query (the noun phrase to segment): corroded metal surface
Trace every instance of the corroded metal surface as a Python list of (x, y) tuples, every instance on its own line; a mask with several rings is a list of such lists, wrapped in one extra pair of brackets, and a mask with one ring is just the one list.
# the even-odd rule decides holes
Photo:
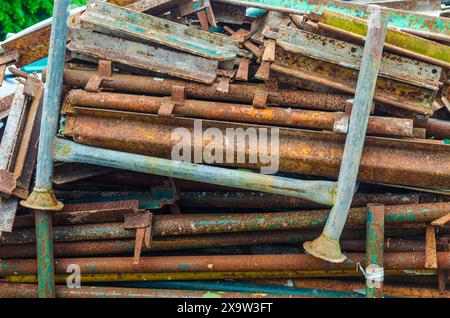
[[(367, 5), (331, 0), (321, 1), (323, 0), (288, 0), (284, 1), (274, 0), (214, 0), (219, 2), (265, 9), (296, 14), (307, 13), (314, 13), (321, 14), (324, 9), (330, 9), (358, 17), (362, 17), (366, 18), (370, 13), (370, 9)], [(382, 12), (390, 14), (390, 23), (396, 27), (401, 28), (409, 28), (417, 30), (429, 31), (440, 34), (450, 35), (450, 21), (449, 19), (430, 16), (425, 14), (420, 14), (407, 11), (383, 8)]]
[(99, 32), (117, 36), (127, 39), (135, 39), (146, 42), (162, 44), (180, 50), (215, 60), (224, 60), (231, 59), (237, 56), (249, 56), (249, 52), (239, 49), (237, 42), (227, 37), (203, 31), (177, 23), (123, 8), (99, 1), (95, 1), (87, 6), (86, 11), (81, 18), (83, 28), (89, 28)]
[[(330, 87), (346, 93), (353, 94), (356, 92), (356, 86), (359, 72), (355, 70), (340, 65), (322, 61), (299, 54), (287, 52), (277, 47), (275, 63), (271, 65), (271, 70), (276, 73), (280, 73), (285, 75), (308, 80), (318, 84)], [(433, 113), (436, 109), (433, 102), (436, 98), (436, 91), (397, 81), (389, 78), (379, 77), (377, 82), (374, 100), (378, 102), (385, 103), (400, 108), (429, 115)]]
[[(68, 258), (55, 260), (55, 269), (57, 273), (65, 274), (67, 266), (71, 264), (79, 264), (82, 273), (88, 274), (115, 273), (120, 272), (124, 273), (155, 272), (226, 272), (279, 271), (326, 270), (355, 270), (355, 263), (365, 264), (363, 254), (348, 254), (349, 261), (344, 263), (332, 264), (304, 254), (261, 255), (189, 256), (145, 257), (141, 258), (139, 264), (133, 264), (133, 259), (129, 257), (121, 258)], [(424, 269), (425, 257), (424, 253), (386, 253), (384, 268), (389, 269), (420, 269)], [(0, 260), (0, 275), (22, 274), (36, 274), (36, 260)], [(439, 269), (450, 269), (450, 256), (448, 252), (442, 252), (438, 254)]]
[[(339, 112), (324, 112), (271, 107), (257, 108), (251, 105), (224, 103), (195, 100), (186, 100), (175, 103), (172, 113), (177, 116), (236, 122), (252, 123), (278, 126), (324, 130), (333, 130), (337, 120), (349, 120), (349, 116)], [(66, 97), (64, 111), (68, 112), (73, 111), (73, 107), (83, 107), (125, 111), (143, 113), (157, 114), (162, 104), (166, 102), (170, 102), (170, 98), (106, 93), (91, 93), (79, 90), (73, 90)], [(369, 134), (404, 136), (413, 137), (413, 119), (378, 117), (374, 116), (369, 118), (368, 129)]]
[(98, 33), (83, 29), (72, 28), (72, 40), (67, 47), (70, 51), (78, 53), (77, 57), (83, 58), (84, 55), (92, 57), (96, 60), (109, 60), (114, 62), (139, 68), (199, 82), (209, 84), (213, 83), (216, 78), (218, 69), (218, 62), (192, 55), (180, 53), (163, 48), (137, 42), (130, 41)]
[[(316, 211), (284, 212), (274, 213), (231, 214), (209, 215), (155, 215), (152, 227), (152, 232), (155, 237), (162, 236), (170, 236), (235, 232), (298, 229), (313, 229), (322, 227), (325, 223), (330, 210), (318, 210)], [(126, 230), (122, 223), (107, 223), (105, 224), (91, 224), (71, 226), (57, 226), (54, 230), (54, 241), (74, 241), (133, 238), (136, 233), (132, 230)], [(411, 205), (386, 206), (386, 221), (388, 227), (407, 223), (415, 224), (429, 222), (448, 214), (450, 202), (442, 203)], [(11, 233), (5, 233), (0, 240), (0, 244), (19, 244), (30, 243), (34, 241), (34, 231), (30, 229), (19, 229)], [(350, 210), (346, 228), (362, 228), (366, 222), (366, 208), (354, 208)]]
[[(284, 297), (295, 298), (300, 296), (287, 295), (277, 295), (257, 293), (221, 292), (180, 290), (168, 289), (153, 289), (131, 288), (109, 287), (83, 287), (74, 289), (62, 286), (56, 286), (56, 297), (59, 298), (271, 298)], [(32, 284), (16, 284), (0, 283), (0, 297), (5, 298), (38, 298), (37, 286)]]
[[(89, 110), (85, 109), (67, 117), (67, 121), (64, 134), (73, 137), (76, 142), (98, 147), (165, 158), (171, 158), (171, 152), (177, 141), (170, 138), (174, 127), (184, 127), (192, 131), (194, 123), (192, 119), (164, 119), (152, 116), (134, 115), (123, 113)], [(359, 180), (391, 184), (399, 184), (438, 189), (450, 189), (450, 145), (446, 145), (442, 142), (386, 139), (375, 137), (367, 137), (360, 167)], [(321, 132), (294, 130), (279, 128), (279, 139), (280, 170), (284, 171), (324, 176), (337, 176), (342, 155), (345, 136)], [(238, 126), (234, 124), (202, 121), (203, 129), (214, 127), (223, 130), (224, 137), (226, 128), (232, 128)], [(256, 168), (256, 164), (241, 164), (240, 166)], [(249, 149), (246, 144), (246, 153), (255, 152), (255, 149)], [(246, 129), (251, 126), (240, 124), (238, 128)]]

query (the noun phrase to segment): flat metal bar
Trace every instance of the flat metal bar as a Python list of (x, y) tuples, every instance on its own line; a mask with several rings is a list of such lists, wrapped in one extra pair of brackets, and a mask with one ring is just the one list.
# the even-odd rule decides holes
[(2, 232), (10, 232), (13, 230), (13, 226), (15, 217), (19, 202), (19, 199), (14, 197), (10, 197), (12, 198), (5, 198), (1, 199), (0, 204), (0, 236), (1, 238)]
[[(357, 17), (367, 18), (370, 13), (369, 9), (367, 5), (340, 1), (328, 0), (288, 0), (284, 1), (274, 0), (212, 0), (218, 2), (244, 6), (284, 12), (296, 14), (307, 13), (305, 14), (314, 13), (321, 14), (325, 8), (327, 8)], [(398, 28), (409, 28), (421, 31), (427, 31), (441, 34), (450, 35), (450, 19), (430, 16), (425, 14), (413, 13), (414, 12), (393, 9), (383, 8), (382, 12), (389, 14), (390, 18), (389, 23)]]
[(383, 205), (369, 204), (367, 207), (366, 240), (366, 267), (365, 272), (366, 279), (365, 294), (366, 298), (383, 298), (383, 289), (384, 271), (383, 266), (384, 244), (384, 239), (385, 235), (384, 231), (385, 225), (385, 208)]
[(366, 43), (364, 50), (353, 107), (350, 119), (350, 125), (345, 144), (343, 156), (339, 174), (337, 189), (337, 195), (335, 203), (331, 211), (323, 232), (321, 236), (312, 242), (305, 242), (304, 247), (308, 253), (325, 260), (333, 262), (343, 262), (347, 257), (340, 251), (339, 238), (345, 225), (353, 196), (356, 188), (356, 183), (361, 161), (366, 134), (367, 126), (379, 71), (388, 22), (388, 16), (382, 14), (376, 6), (369, 19), (369, 26)]
[(441, 0), (388, 0), (352, 0), (352, 2), (366, 4), (375, 4), (383, 7), (397, 9), (406, 11), (410, 11), (417, 12), (438, 17), (440, 16), (440, 12), (442, 11)]
[[(48, 77), (45, 90), (39, 143), (37, 169), (35, 187), (27, 201), (22, 201), (22, 204), (32, 208), (42, 208), (58, 209), (62, 206), (56, 200), (53, 194), (52, 189), (53, 160), (51, 153), (51, 144), (53, 136), (56, 134), (59, 122), (59, 109), (62, 90), (62, 86), (65, 54), (67, 39), (67, 32), (68, 20), (70, 12), (70, 0), (54, 0), (52, 27), (50, 39), (48, 70)], [(39, 297), (44, 298), (54, 298), (55, 294), (53, 252), (52, 217), (49, 211), (36, 210), (35, 215), (38, 271), (39, 279), (38, 285)]]
[[(364, 47), (335, 39), (284, 26), (278, 26), (278, 32), (266, 32), (265, 36), (276, 39), (277, 44), (284, 50), (290, 52), (309, 56), (324, 61), (340, 65), (345, 67), (360, 70)], [(437, 91), (439, 88), (439, 82), (442, 72), (442, 68), (433, 65), (408, 58), (388, 53), (383, 53), (379, 75), (385, 77)]]
[(186, 52), (205, 57), (214, 60), (225, 60), (232, 59), (238, 56), (250, 57), (250, 52), (239, 49), (239, 43), (228, 37), (203, 31), (177, 23), (106, 3), (104, 2), (94, 1), (87, 6), (86, 11), (81, 18), (83, 28), (89, 28), (99, 32), (121, 37), (127, 39), (137, 40), (146, 43), (156, 43), (164, 45)]
[(109, 60), (121, 64), (132, 66), (137, 68), (156, 72), (194, 81), (208, 84), (212, 84), (217, 76), (218, 66), (218, 62), (202, 57), (166, 49), (162, 47), (157, 47), (150, 44), (144, 44), (90, 31), (85, 29), (72, 28), (72, 40), (67, 47), (70, 51), (83, 55), (95, 58), (97, 60)]
[(56, 137), (54, 144), (54, 161), (85, 163), (153, 174), (160, 175), (194, 181), (254, 190), (303, 198), (329, 205), (333, 205), (334, 195), (334, 182), (322, 181), (305, 181), (234, 170), (190, 163), (157, 158), (92, 147), (82, 145)]
[(8, 119), (1, 141), (0, 148), (0, 170), (9, 170), (11, 167), (11, 160), (14, 156), (13, 151), (19, 139), (18, 133), (21, 128), (20, 124), (26, 111), (26, 98), (24, 94), (24, 84), (18, 84), (15, 93), (13, 101), (10, 108)]

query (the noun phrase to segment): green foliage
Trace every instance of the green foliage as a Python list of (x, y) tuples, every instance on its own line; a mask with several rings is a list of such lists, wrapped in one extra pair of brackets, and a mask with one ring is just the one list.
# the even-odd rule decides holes
[[(0, 0), (0, 42), (6, 37), (7, 33), (16, 33), (26, 28), (51, 16), (54, 0)], [(72, 0), (71, 2), (73, 7), (84, 5), (86, 4), (86, 0)]]

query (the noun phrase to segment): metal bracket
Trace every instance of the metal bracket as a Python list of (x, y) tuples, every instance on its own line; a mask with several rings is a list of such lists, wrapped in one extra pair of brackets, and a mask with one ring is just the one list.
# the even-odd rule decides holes
[(176, 103), (184, 103), (185, 99), (186, 99), (186, 88), (185, 86), (177, 85), (173, 85), (171, 88), (171, 100)]
[(85, 90), (89, 92), (99, 92), (102, 90), (101, 85), (104, 81), (112, 81), (112, 62), (110, 61), (100, 60), (98, 66), (98, 73), (97, 75), (90, 78), (85, 87)]
[(152, 227), (153, 213), (149, 212), (143, 212), (145, 213), (132, 214), (125, 216), (124, 227), (126, 229), (136, 229), (136, 234), (134, 256), (134, 264), (138, 264), (139, 262), (143, 244), (143, 242), (148, 249), (151, 245), (152, 239)]
[(165, 102), (161, 102), (160, 107), (158, 111), (158, 116), (165, 117), (172, 117), (172, 113), (175, 106), (175, 103), (170, 101), (163, 101)]
[(253, 100), (252, 105), (257, 108), (266, 108), (268, 97), (269, 95), (267, 91), (257, 91), (254, 96)]
[(241, 81), (248, 81), (249, 69), (250, 63), (250, 59), (246, 58), (241, 58), (241, 60), (236, 74), (235, 79)]
[(217, 86), (217, 91), (223, 92), (224, 93), (229, 93), (229, 89), (231, 80), (236, 76), (236, 70), (219, 70), (218, 72), (219, 82)]
[(425, 256), (425, 265), (424, 267), (428, 269), (438, 269), (437, 258), (436, 235), (435, 227), (431, 225), (427, 225), (426, 229)]

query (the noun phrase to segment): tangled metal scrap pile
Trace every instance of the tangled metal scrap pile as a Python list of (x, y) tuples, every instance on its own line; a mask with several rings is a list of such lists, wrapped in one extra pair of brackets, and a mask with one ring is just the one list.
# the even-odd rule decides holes
[[(0, 100), (0, 119), (4, 122), (0, 150), (0, 194), (3, 200), (0, 215), (0, 297), (200, 297), (215, 292), (222, 297), (304, 296), (335, 297), (448, 297), (450, 194), (450, 18), (450, 10), (440, 1), (368, 1), (182, 0), (96, 1), (71, 12), (64, 67), (55, 64), (39, 76), (18, 69), (45, 57), (57, 61), (57, 43), (50, 40), (52, 21), (45, 21), (1, 43), (0, 80), (7, 68), (18, 77), (16, 93)], [(277, 129), (277, 175), (260, 174), (268, 163), (261, 145), (227, 138), (230, 130), (262, 131)], [(173, 160), (174, 149), (180, 144), (173, 131), (182, 131), (195, 137), (199, 128), (201, 139), (183, 151), (195, 164)], [(43, 188), (39, 180), (52, 161), (38, 147), (38, 141), (51, 147), (55, 165), (49, 188)], [(82, 272), (81, 288), (70, 288), (66, 283), (73, 265)], [(62, 95), (58, 117), (53, 121), (46, 100), (59, 101), (59, 91)], [(43, 131), (59, 122), (57, 136), (43, 137)], [(233, 152), (229, 161), (220, 156), (231, 141)], [(58, 86), (58, 66), (63, 74), (63, 84)]]

